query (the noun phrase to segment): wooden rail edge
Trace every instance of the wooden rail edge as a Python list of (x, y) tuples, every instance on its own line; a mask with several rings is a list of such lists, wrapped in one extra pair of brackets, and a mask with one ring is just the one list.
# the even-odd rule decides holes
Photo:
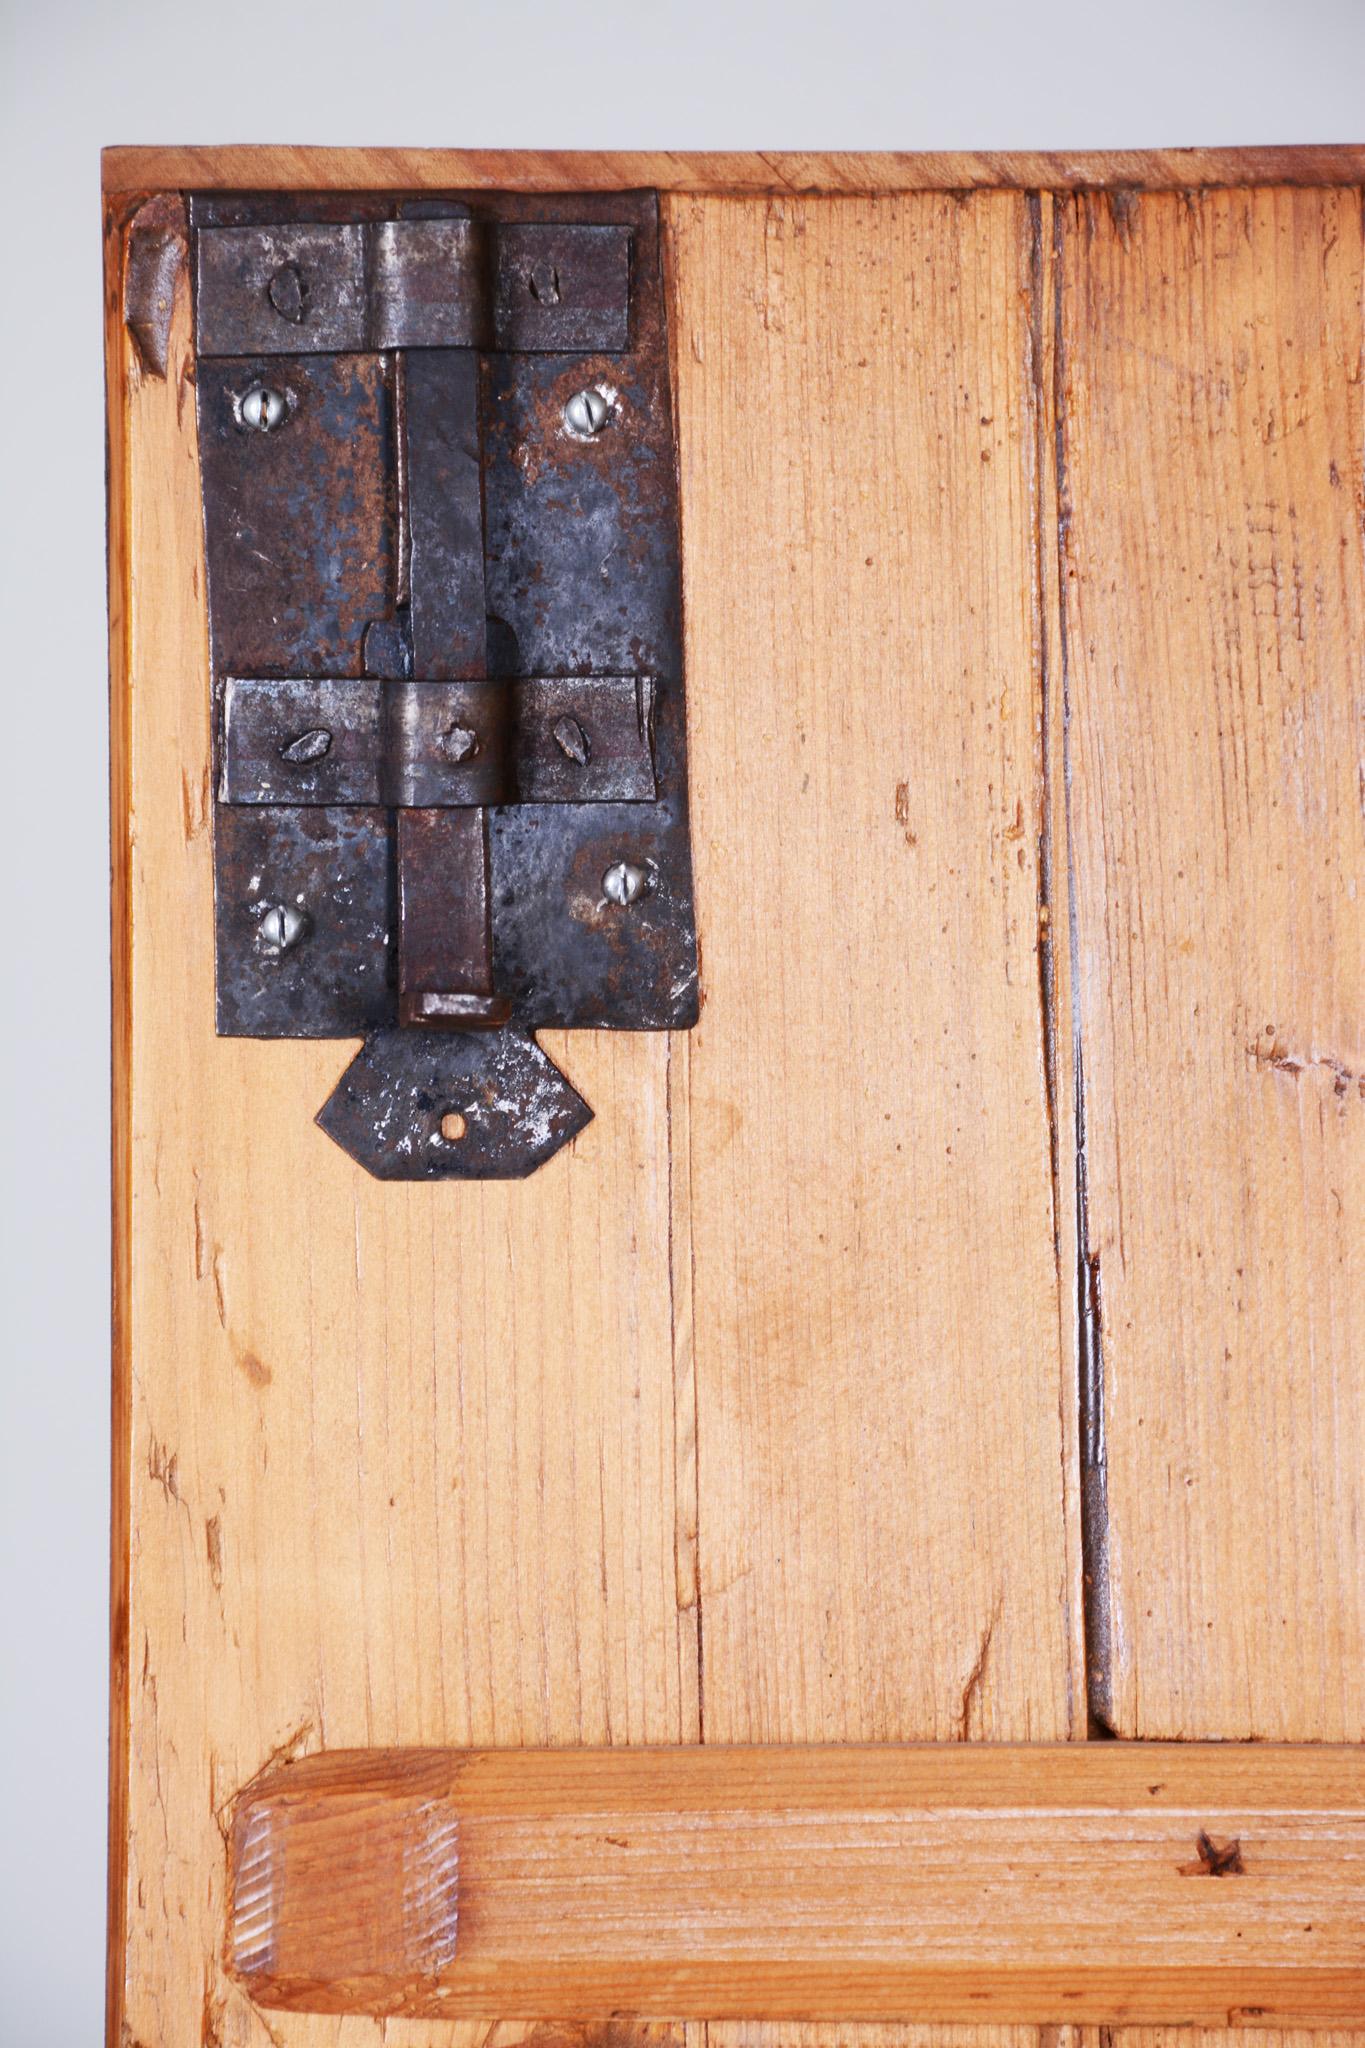
[(1365, 1752), (1346, 1748), (1125, 1743), (1044, 1747), (732, 1748), (491, 1752), (404, 1750), (324, 1753), (266, 1771), (238, 1797), (232, 1830), (228, 1966), (262, 2008), (449, 2018), (512, 2012), (518, 2019), (705, 2018), (1324, 2025), (1365, 2017)]
[(172, 189), (506, 189), (536, 191), (622, 190), (648, 186), (672, 193), (805, 195), (1006, 189), (1081, 190), (1166, 190), (1258, 184), (1351, 185), (1365, 182), (1365, 146), (1347, 143), (1237, 148), (1188, 148), (1094, 152), (765, 152), (472, 150), (272, 145), (113, 146), (102, 153), (102, 184), (106, 194)]

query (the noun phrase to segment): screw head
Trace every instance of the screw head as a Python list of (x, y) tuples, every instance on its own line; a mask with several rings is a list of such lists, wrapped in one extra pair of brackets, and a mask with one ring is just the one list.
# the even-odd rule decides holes
[(307, 765), (322, 759), (330, 750), (332, 743), (332, 733), (327, 729), (319, 727), (304, 731), (278, 748), (280, 758), (293, 765)]
[(302, 323), (306, 314), (307, 285), (302, 271), (297, 263), (287, 262), (279, 267), (272, 276), (267, 287), (268, 298), (275, 312), (282, 318), (296, 324)]
[(539, 303), (549, 305), (557, 304), (561, 296), (560, 278), (556, 266), (548, 260), (543, 260), (532, 266), (527, 283), (531, 294)]
[(280, 957), (292, 950), (306, 935), (310, 927), (310, 921), (305, 911), (293, 905), (276, 903), (263, 906), (259, 914), (256, 937), (261, 950), (270, 957)]
[(637, 864), (623, 859), (611, 864), (602, 878), (603, 891), (608, 900), (622, 907), (631, 905), (646, 891), (650, 879), (647, 869)]
[(591, 749), (587, 734), (578, 720), (570, 714), (565, 714), (555, 721), (552, 729), (554, 738), (562, 753), (570, 760), (581, 766), (586, 766), (591, 758)]
[(441, 749), (452, 762), (461, 763), (475, 755), (478, 749), (478, 734), (471, 729), (456, 723), (440, 738)]
[(288, 410), (287, 402), (282, 393), (258, 383), (251, 387), (241, 398), (238, 405), (238, 414), (242, 425), (248, 430), (269, 433), (284, 423)]
[(603, 391), (596, 387), (586, 387), (573, 395), (564, 406), (563, 415), (564, 424), (570, 434), (578, 439), (589, 440), (599, 435), (609, 423), (612, 411), (611, 401)]

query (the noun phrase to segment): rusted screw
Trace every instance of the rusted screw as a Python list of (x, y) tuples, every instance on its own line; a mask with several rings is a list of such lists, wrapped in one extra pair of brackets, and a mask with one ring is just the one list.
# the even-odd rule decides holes
[(306, 310), (307, 288), (302, 271), (296, 263), (288, 262), (277, 269), (271, 278), (267, 289), (270, 302), (276, 313), (282, 318), (297, 324), (304, 320)]
[(541, 261), (534, 265), (529, 275), (528, 283), (531, 294), (541, 304), (551, 305), (559, 303), (561, 292), (559, 273), (553, 262)]
[(319, 727), (305, 731), (278, 748), (280, 758), (293, 765), (305, 765), (318, 761), (328, 753), (332, 744), (332, 735), (329, 730)]
[(441, 738), (442, 749), (449, 759), (456, 763), (461, 763), (475, 755), (478, 747), (478, 735), (471, 729), (456, 723)]
[(646, 889), (649, 879), (647, 869), (622, 859), (610, 866), (603, 877), (602, 885), (605, 896), (615, 904), (624, 907), (634, 903)]
[(306, 935), (309, 928), (309, 920), (305, 912), (298, 908), (284, 904), (273, 904), (265, 907), (259, 919), (257, 930), (258, 943), (268, 955), (278, 957), (292, 950)]
[(267, 433), (276, 429), (284, 422), (288, 410), (286, 400), (281, 393), (257, 383), (241, 397), (238, 408), (240, 422), (249, 430)]
[(571, 434), (580, 439), (592, 439), (602, 432), (611, 417), (611, 404), (603, 392), (595, 387), (587, 387), (573, 395), (566, 403), (563, 413), (564, 423)]
[(590, 744), (584, 729), (574, 716), (567, 714), (558, 718), (553, 727), (553, 736), (562, 753), (570, 760), (581, 766), (587, 766), (591, 756)]

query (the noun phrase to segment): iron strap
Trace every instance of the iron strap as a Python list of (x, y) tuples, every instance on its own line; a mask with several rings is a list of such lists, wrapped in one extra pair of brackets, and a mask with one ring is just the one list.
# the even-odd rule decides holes
[(648, 802), (657, 794), (651, 751), (654, 693), (653, 679), (632, 677), (520, 678), (509, 682), (345, 679), (225, 679), (220, 799), (230, 804), (454, 806), (530, 803)]
[(318, 1121), (374, 1174), (409, 1179), (522, 1175), (583, 1127), (591, 1112), (531, 1037), (537, 1027), (686, 1029), (699, 1008), (687, 807), (676, 470), (657, 209), (653, 194), (551, 198), (485, 193), (436, 198), (219, 193), (190, 201), (213, 703), (218, 1030), (235, 1036), (368, 1037)]
[(630, 229), (619, 225), (487, 223), (468, 218), (390, 219), (348, 224), (297, 223), (202, 229), (197, 238), (197, 346), (201, 356), (269, 355), (439, 348), (521, 351), (620, 350), (628, 344)]

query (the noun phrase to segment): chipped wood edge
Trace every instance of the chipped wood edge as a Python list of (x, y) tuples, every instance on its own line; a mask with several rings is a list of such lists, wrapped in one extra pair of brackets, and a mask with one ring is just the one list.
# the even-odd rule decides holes
[(1175, 189), (1256, 184), (1349, 185), (1365, 183), (1365, 144), (1088, 152), (860, 153), (738, 152), (633, 152), (333, 148), (275, 145), (111, 146), (102, 153), (102, 183), (107, 194), (194, 187), (205, 190), (493, 188), (524, 191), (621, 190), (646, 187), (677, 193), (806, 195), (990, 189)]

